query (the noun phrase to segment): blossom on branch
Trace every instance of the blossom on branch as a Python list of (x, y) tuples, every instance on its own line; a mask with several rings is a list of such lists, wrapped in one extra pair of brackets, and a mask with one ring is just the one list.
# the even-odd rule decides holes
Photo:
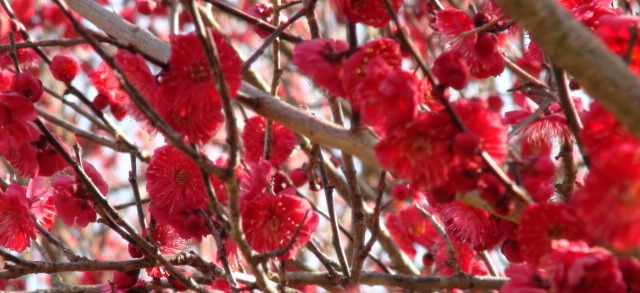
[[(340, 5), (349, 22), (358, 23), (358, 22), (375, 27), (384, 27), (391, 19), (389, 12), (384, 2), (385, 0), (341, 0)], [(404, 2), (400, 0), (392, 0), (391, 3), (394, 14)]]
[(319, 217), (313, 210), (310, 203), (304, 198), (300, 197), (296, 194), (295, 189), (289, 188), (276, 193), (265, 184), (271, 179), (269, 162), (261, 161), (251, 173), (247, 181), (253, 181), (248, 189), (244, 189), (240, 197), (239, 205), (242, 219), (242, 226), (246, 239), (253, 249), (260, 253), (272, 252), (287, 247), (288, 243), (295, 237), (294, 241), (290, 248), (277, 258), (285, 260), (294, 258), (299, 247), (307, 243), (318, 226)]
[(127, 98), (127, 93), (120, 88), (120, 83), (107, 63), (103, 62), (95, 69), (88, 72), (88, 76), (92, 85), (95, 87), (99, 94), (106, 98), (110, 107), (111, 112), (117, 120), (123, 120), (127, 113), (124, 111)]
[(167, 207), (160, 206), (152, 202), (149, 208), (149, 212), (159, 224), (171, 226), (180, 237), (184, 239), (193, 239), (197, 242), (201, 242), (202, 238), (212, 233), (206, 225), (207, 220), (206, 217), (211, 217), (200, 209), (193, 209), (186, 207), (180, 210), (171, 210)]
[[(51, 184), (53, 189), (53, 201), (56, 209), (56, 213), (60, 216), (64, 224), (68, 226), (76, 225), (81, 228), (85, 227), (90, 223), (96, 221), (97, 216), (92, 197), (92, 191), (81, 180), (78, 175), (60, 174), (52, 178)], [(96, 187), (102, 196), (106, 196), (109, 190), (109, 187), (95, 167), (88, 162), (84, 161), (82, 165), (85, 173)]]
[(194, 162), (181, 152), (170, 145), (166, 145), (155, 150), (145, 174), (147, 181), (146, 186), (149, 196), (156, 206), (165, 208), (169, 211), (178, 211), (186, 208), (193, 209), (200, 209), (206, 207), (207, 199), (203, 178), (198, 167)]
[(416, 207), (411, 206), (402, 209), (396, 213), (387, 213), (385, 216), (385, 224), (391, 235), (401, 249), (411, 258), (415, 257), (416, 251), (413, 244), (418, 244), (427, 249), (432, 249), (441, 236), (437, 233), (432, 223), (424, 218)]
[(542, 266), (549, 274), (552, 292), (584, 292), (588, 293), (607, 292), (626, 292), (626, 286), (616, 258), (611, 252), (599, 247), (589, 247), (585, 242), (571, 242), (563, 240), (558, 242), (555, 248), (548, 257), (542, 260)]
[(5, 153), (12, 149), (18, 150), (24, 143), (28, 143), (37, 140), (40, 134), (33, 121), (37, 118), (35, 108), (32, 102), (20, 94), (12, 92), (0, 93), (0, 138), (0, 153)]
[[(192, 141), (199, 144), (205, 143), (214, 136), (224, 123), (224, 118), (221, 112), (222, 104), (213, 73), (209, 66), (208, 60), (201, 42), (195, 33), (183, 35), (170, 35), (171, 47), (171, 56), (168, 63), (169, 69), (161, 74), (159, 95), (156, 106), (160, 113), (174, 129), (186, 136)], [(226, 41), (224, 36), (214, 31), (213, 36), (222, 68), (221, 71), (228, 87), (231, 98), (235, 97), (236, 93), (240, 86), (241, 62), (236, 52)]]
[[(259, 161), (264, 158), (265, 140), (265, 136), (267, 121), (262, 116), (256, 116), (248, 119), (241, 135), (243, 142), (243, 147), (245, 158), (248, 162), (254, 163)], [(276, 122), (272, 122), (272, 133), (270, 142), (271, 146), (269, 161), (273, 167), (280, 167), (292, 154), (297, 142), (295, 134), (289, 129)]]
[[(357, 89), (359, 84), (365, 77), (369, 64), (374, 58), (379, 57), (385, 61), (387, 65), (394, 69), (400, 69), (402, 61), (402, 54), (399, 46), (394, 40), (387, 38), (382, 38), (371, 41), (364, 44), (346, 60), (343, 66), (344, 70), (342, 82), (343, 89), (346, 96), (350, 101), (359, 99)], [(377, 66), (382, 65), (380, 62)]]
[[(487, 106), (478, 99), (469, 100), (461, 99), (452, 104), (453, 108), (458, 114), (463, 123), (468, 129), (468, 133), (459, 132), (446, 111), (421, 113), (417, 118), (404, 127), (399, 127), (382, 139), (375, 148), (375, 152), (383, 167), (393, 170), (401, 178), (409, 180), (418, 186), (432, 189), (445, 186), (450, 178), (456, 178), (460, 179), (465, 177), (474, 182), (478, 180), (483, 166), (478, 150), (483, 148), (499, 165), (503, 162), (507, 155), (506, 140), (506, 129), (496, 113), (488, 111)], [(461, 148), (455, 148), (454, 139), (463, 136), (470, 143), (463, 152)], [(460, 188), (456, 187), (453, 191), (467, 191), (465, 187)]]
[(325, 39), (320, 38), (298, 44), (294, 47), (294, 54), (292, 62), (298, 69), (302, 73), (309, 76), (318, 86), (322, 87), (334, 96), (345, 96), (345, 91), (343, 90), (341, 81), (343, 74), (342, 66), (346, 57), (346, 53), (349, 47), (347, 43), (341, 40)]
[(356, 88), (356, 94), (351, 101), (352, 108), (361, 113), (363, 122), (371, 126), (381, 136), (392, 131), (397, 127), (402, 127), (415, 118), (418, 114), (418, 104), (420, 96), (418, 80), (414, 75), (406, 71), (389, 66), (382, 57), (376, 57), (370, 61), (363, 79)]
[(76, 77), (80, 70), (80, 66), (76, 60), (72, 57), (64, 55), (56, 55), (52, 60), (50, 69), (52, 74), (56, 79), (66, 83), (70, 82)]
[(537, 264), (541, 258), (550, 253), (554, 245), (555, 241), (563, 239), (570, 240), (583, 240), (587, 237), (585, 231), (583, 230), (584, 224), (576, 214), (575, 209), (571, 206), (565, 204), (555, 203), (542, 203), (540, 204), (530, 205), (523, 213), (520, 220), (518, 232), (518, 242), (520, 245), (520, 250), (524, 260), (532, 264)]
[[(312, 210), (311, 206), (305, 199), (298, 197), (293, 189), (286, 189), (274, 195), (264, 192), (257, 195), (245, 195), (241, 198), (240, 205), (243, 230), (248, 241), (252, 248), (261, 253), (269, 252), (284, 248), (294, 236), (295, 238), (293, 246), (278, 258), (283, 259), (293, 259), (298, 249), (309, 241), (318, 224), (318, 215)], [(296, 235), (297, 226), (301, 226), (300, 230)]]
[(457, 52), (462, 55), (469, 67), (471, 76), (481, 79), (501, 74), (505, 66), (504, 58), (499, 51), (501, 45), (500, 36), (492, 32), (481, 32), (463, 36), (461, 34), (473, 29), (481, 26), (490, 21), (489, 16), (483, 13), (476, 14), (472, 19), (463, 12), (455, 9), (448, 9), (437, 12), (436, 25), (439, 34), (448, 45), (449, 43), (451, 51)]
[(624, 250), (640, 246), (640, 228), (637, 224), (640, 220), (640, 160), (640, 154), (635, 144), (624, 144), (600, 154), (593, 159), (590, 171), (585, 179), (584, 186), (571, 197), (571, 204), (575, 206), (578, 214), (588, 226), (588, 231), (595, 240), (606, 244), (615, 249)]
[(16, 184), (10, 184), (5, 192), (0, 192), (0, 232), (0, 246), (16, 251), (21, 252), (30, 246), (30, 241), (36, 238), (36, 228), (29, 211), (29, 202), (24, 188)]

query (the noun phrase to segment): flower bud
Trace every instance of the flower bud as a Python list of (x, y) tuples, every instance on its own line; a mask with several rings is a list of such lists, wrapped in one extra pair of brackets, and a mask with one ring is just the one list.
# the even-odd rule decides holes
[(9, 89), (11, 91), (16, 92), (22, 95), (34, 103), (38, 102), (42, 96), (43, 92), (42, 83), (41, 81), (30, 74), (26, 73), (21, 73), (14, 76), (11, 82)]
[(79, 73), (80, 69), (79, 63), (72, 57), (67, 56), (63, 55), (56, 55), (52, 60), (50, 68), (52, 74), (54, 78), (60, 81), (67, 83), (71, 82), (77, 75)]
[(465, 60), (458, 53), (452, 52), (445, 52), (439, 56), (435, 61), (432, 69), (434, 74), (442, 84), (447, 85), (459, 90), (465, 87), (469, 80), (469, 69)]
[(120, 289), (126, 289), (131, 287), (136, 284), (137, 280), (138, 281), (140, 270), (138, 269), (139, 270), (135, 270), (124, 272), (117, 271), (114, 273), (113, 282), (116, 287)]

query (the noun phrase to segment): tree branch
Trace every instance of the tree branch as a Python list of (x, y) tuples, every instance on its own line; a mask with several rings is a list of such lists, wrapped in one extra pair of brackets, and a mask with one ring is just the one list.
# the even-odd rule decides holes
[[(385, 286), (422, 291), (426, 289), (440, 289), (451, 288), (485, 290), (495, 290), (500, 288), (507, 282), (509, 278), (493, 277), (463, 276), (446, 277), (430, 276), (391, 275), (375, 272), (363, 272), (361, 278), (361, 284), (373, 286)], [(119, 270), (124, 271), (151, 267), (155, 265), (152, 261), (141, 259), (121, 261), (101, 261), (89, 260), (70, 263), (55, 263), (36, 261), (26, 261), (19, 259), (23, 262), (27, 262), (29, 266), (16, 267), (15, 265), (7, 265), (11, 269), (0, 271), (0, 279), (10, 279), (29, 274), (80, 271), (98, 271)], [(342, 276), (325, 273), (294, 272), (286, 274), (287, 280), (290, 286), (309, 284), (316, 284), (322, 286), (340, 286), (344, 281)], [(201, 270), (211, 269), (216, 277), (224, 278), (224, 270), (200, 259), (196, 255), (182, 254), (170, 260), (173, 265), (188, 265)], [(242, 284), (252, 284), (256, 279), (249, 275), (241, 273), (234, 273), (234, 277)], [(2, 255), (9, 254), (0, 249)], [(287, 289), (288, 293), (296, 290)]]
[[(361, 129), (353, 132), (325, 121), (320, 120), (305, 113), (288, 104), (277, 99), (263, 91), (243, 82), (238, 98), (242, 102), (264, 117), (278, 122), (294, 131), (306, 136), (315, 143), (321, 144), (340, 149), (359, 158), (371, 166), (380, 166), (374, 154), (373, 149), (378, 140), (374, 135), (365, 129)], [(94, 1), (80, 0), (67, 0), (69, 7), (110, 35), (127, 42), (156, 59), (166, 62), (170, 55), (170, 46), (148, 32), (125, 22), (117, 15), (102, 7)]]
[(556, 1), (550, 0), (525, 1), (520, 0), (495, 0), (505, 11), (516, 19), (520, 25), (527, 29), (533, 38), (559, 67), (565, 70), (575, 78), (593, 98), (597, 100), (619, 120), (635, 137), (640, 137), (640, 90), (640, 82), (635, 74), (628, 69), (623, 59), (610, 52), (605, 45)]

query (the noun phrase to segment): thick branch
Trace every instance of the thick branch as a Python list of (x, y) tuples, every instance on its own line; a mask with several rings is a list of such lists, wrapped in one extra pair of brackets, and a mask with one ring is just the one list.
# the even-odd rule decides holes
[(612, 112), (625, 127), (639, 138), (640, 136), (640, 92), (640, 81), (627, 67), (623, 60), (609, 51), (603, 43), (554, 0), (539, 0), (535, 1), (513, 0), (496, 0), (504, 9), (508, 13), (514, 17), (521, 26), (525, 27), (557, 65), (573, 76), (587, 91), (593, 98), (597, 100), (607, 109)]
[[(240, 90), (246, 97), (238, 99), (266, 118), (274, 120), (291, 129), (309, 138), (313, 142), (337, 148), (358, 157), (366, 163), (375, 166), (380, 166), (373, 152), (373, 148), (378, 140), (370, 133), (365, 130), (360, 130), (353, 133), (346, 129), (318, 119), (295, 108), (244, 82)], [(165, 62), (169, 59), (170, 53), (169, 45), (158, 39), (150, 33), (125, 22), (117, 15), (107, 10), (94, 1), (80, 0), (67, 0), (68, 5), (76, 12), (110, 35), (129, 43), (153, 58)]]
[(103, 7), (98, 3), (93, 1), (77, 0), (66, 0), (67, 5), (75, 12), (79, 14), (104, 31), (108, 34), (115, 37), (122, 42), (132, 44), (140, 50), (159, 60), (167, 61), (170, 55), (170, 49), (168, 45), (161, 40), (152, 35), (149, 31), (140, 28), (122, 19), (122, 17), (116, 13), (108, 10)]
[[(389, 275), (389, 274), (373, 272), (363, 272), (361, 278), (361, 284), (373, 286), (381, 286), (401, 288), (406, 289), (406, 291), (418, 291), (422, 292), (428, 290), (451, 288), (467, 289), (472, 288), (475, 290), (496, 290), (502, 287), (508, 280), (507, 278), (489, 277), (465, 276), (448, 277), (426, 276)], [(329, 285), (340, 285), (341, 278), (337, 277), (332, 278), (326, 273), (289, 273), (287, 276), (288, 285), (313, 284), (317, 284), (322, 286)]]
[[(497, 289), (501, 288), (508, 280), (508, 278), (468, 276), (443, 277), (437, 276), (422, 276), (392, 275), (374, 272), (362, 272), (361, 283), (372, 286), (382, 286), (402, 288), (410, 290), (440, 289), (451, 288), (484, 290)], [(29, 274), (40, 273), (50, 273), (78, 271), (130, 270), (154, 266), (153, 262), (143, 259), (115, 261), (101, 261), (89, 260), (70, 263), (55, 263), (35, 261), (29, 262), (30, 267), (18, 267), (14, 265), (8, 265), (11, 269), (0, 271), (0, 279), (9, 279)], [(344, 278), (338, 275), (332, 276), (326, 273), (295, 272), (297, 273), (287, 273), (286, 277), (289, 285), (317, 284), (322, 286), (341, 285)], [(187, 265), (195, 267), (201, 270), (211, 269), (216, 277), (224, 277), (224, 271), (220, 268), (202, 262), (189, 255), (183, 254), (169, 261), (175, 265)], [(234, 273), (234, 277), (241, 283), (248, 284), (255, 282), (255, 278), (249, 275), (241, 273)]]
[(237, 99), (249, 106), (255, 111), (266, 118), (277, 121), (294, 131), (307, 137), (314, 143), (320, 144), (340, 149), (359, 158), (366, 163), (375, 166), (379, 166), (379, 163), (373, 152), (373, 147), (377, 144), (378, 140), (370, 132), (365, 129), (360, 129), (352, 131), (334, 124), (319, 119), (288, 104), (276, 99), (248, 84), (243, 84), (240, 90), (247, 96), (239, 95)]

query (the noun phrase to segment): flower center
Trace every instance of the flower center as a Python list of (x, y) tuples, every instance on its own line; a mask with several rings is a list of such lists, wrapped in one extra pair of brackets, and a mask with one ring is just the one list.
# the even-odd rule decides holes
[(21, 156), (19, 152), (18, 152), (12, 148), (11, 148), (6, 156), (6, 158), (7, 160), (15, 162), (15, 161), (20, 160)]
[(421, 224), (416, 224), (409, 227), (409, 231), (411, 235), (418, 236), (424, 233), (426, 229), (425, 225)]
[(433, 144), (428, 140), (423, 138), (419, 138), (413, 141), (412, 148), (415, 154), (419, 153), (420, 154), (424, 154), (431, 155), (433, 151)]
[(189, 173), (182, 169), (180, 169), (175, 172), (175, 177), (176, 183), (181, 185), (186, 183), (189, 178)]
[(198, 64), (193, 67), (190, 75), (191, 79), (197, 83), (201, 83), (206, 81), (210, 78), (209, 77), (208, 67), (201, 64)]
[(267, 220), (267, 221), (265, 226), (267, 231), (275, 233), (279, 230), (280, 226), (281, 226), (278, 220), (273, 216)]
[(563, 228), (557, 225), (554, 225), (548, 228), (547, 235), (550, 239), (558, 239), (562, 238), (563, 234)]

